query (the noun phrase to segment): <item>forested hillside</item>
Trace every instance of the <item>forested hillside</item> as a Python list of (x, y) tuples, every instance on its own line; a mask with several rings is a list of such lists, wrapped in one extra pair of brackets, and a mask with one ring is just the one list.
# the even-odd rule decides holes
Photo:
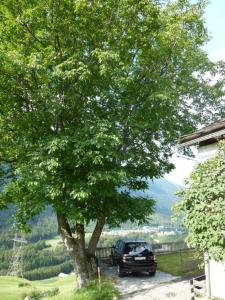
[[(74, 269), (69, 259), (69, 257), (63, 245), (58, 236), (58, 231), (56, 219), (51, 207), (48, 207), (45, 211), (28, 222), (32, 226), (32, 231), (25, 236), (29, 244), (24, 247), (23, 272), (24, 277), (30, 280), (35, 280), (49, 278), (57, 275), (61, 272), (69, 273)], [(178, 199), (174, 194), (179, 187), (174, 184), (164, 179), (160, 179), (149, 183), (149, 189), (144, 192), (156, 200), (156, 214), (153, 215), (151, 225), (167, 225), (170, 221), (171, 207)], [(0, 210), (0, 275), (6, 275), (12, 255), (13, 238), (15, 233), (13, 215), (15, 212), (15, 208), (11, 204), (8, 209)], [(119, 237), (119, 235), (114, 235), (112, 236), (103, 236), (100, 240), (100, 246), (112, 246)], [(151, 243), (154, 241), (148, 233), (148, 235), (139, 233), (131, 233), (126, 237), (133, 239), (139, 238), (144, 239)], [(124, 229), (132, 228), (138, 225), (127, 223), (120, 226)], [(91, 223), (87, 229), (87, 231), (92, 228), (92, 224)], [(87, 233), (87, 239), (89, 239), (89, 235)]]
[[(175, 194), (181, 187), (167, 180), (163, 179), (159, 179), (148, 182), (149, 186), (148, 190), (136, 192), (134, 194), (142, 196), (147, 195), (152, 198), (156, 200), (156, 208), (155, 212), (159, 215), (165, 215), (166, 220), (172, 214), (171, 207), (178, 201), (178, 197)], [(50, 237), (55, 235), (57, 232), (57, 224), (52, 210), (49, 206), (43, 213), (37, 216), (28, 222), (33, 226), (34, 231), (41, 235)], [(3, 233), (6, 227), (7, 228), (11, 227), (13, 223), (13, 215), (15, 211), (14, 207), (11, 205), (6, 209), (0, 210), (0, 228)], [(159, 218), (159, 226), (162, 220), (163, 219)], [(33, 237), (34, 241), (36, 239)]]
[(148, 181), (149, 187), (148, 189), (142, 192), (140, 191), (134, 193), (141, 196), (147, 195), (152, 198), (156, 200), (156, 213), (164, 214), (166, 215), (170, 215), (172, 214), (171, 207), (178, 201), (178, 197), (174, 194), (181, 188), (180, 186), (165, 179), (161, 178), (162, 179), (157, 179), (153, 181), (150, 180)]

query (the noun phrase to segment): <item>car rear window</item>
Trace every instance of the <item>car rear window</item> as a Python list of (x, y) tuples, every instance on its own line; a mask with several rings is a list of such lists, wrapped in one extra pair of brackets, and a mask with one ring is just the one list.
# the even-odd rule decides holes
[(124, 252), (125, 254), (129, 254), (131, 252), (133, 253), (137, 251), (139, 252), (141, 249), (142, 251), (147, 250), (152, 251), (152, 247), (147, 243), (134, 242), (130, 242), (125, 244), (125, 248)]

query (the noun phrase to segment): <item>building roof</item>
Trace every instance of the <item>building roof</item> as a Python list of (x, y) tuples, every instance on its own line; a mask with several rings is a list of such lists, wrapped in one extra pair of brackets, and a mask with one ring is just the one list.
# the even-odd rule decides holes
[(203, 141), (211, 140), (215, 142), (215, 139), (222, 138), (220, 137), (225, 136), (225, 118), (224, 118), (219, 121), (213, 123), (197, 131), (187, 135), (183, 136), (179, 139), (179, 142), (180, 146), (190, 146)]

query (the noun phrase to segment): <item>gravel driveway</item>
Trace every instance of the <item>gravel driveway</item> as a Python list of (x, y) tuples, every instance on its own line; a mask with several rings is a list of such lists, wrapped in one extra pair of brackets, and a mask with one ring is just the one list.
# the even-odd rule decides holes
[(185, 280), (187, 281), (173, 282), (161, 284), (151, 288), (150, 290), (141, 291), (137, 293), (138, 292), (131, 294), (123, 295), (122, 298), (124, 300), (177, 300), (190, 300), (191, 298), (190, 287), (189, 280)]
[[(104, 266), (104, 265), (100, 268), (102, 269), (102, 273), (106, 275), (116, 277), (117, 281), (116, 285), (118, 288), (122, 296), (136, 294), (136, 292), (139, 292), (147, 290), (154, 288), (163, 283), (168, 283), (179, 278), (163, 272), (157, 271), (155, 275), (156, 276), (150, 276), (146, 274), (131, 274), (126, 276), (122, 278), (118, 278), (117, 273), (117, 269), (116, 267), (112, 267)], [(126, 298), (123, 297), (123, 299), (134, 299), (136, 300), (136, 298)], [(141, 298), (137, 298), (138, 299), (143, 299)]]

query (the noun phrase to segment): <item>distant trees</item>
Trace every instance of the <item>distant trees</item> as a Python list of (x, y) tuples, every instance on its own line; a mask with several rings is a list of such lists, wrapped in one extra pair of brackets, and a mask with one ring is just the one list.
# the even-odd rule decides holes
[[(203, 22), (204, 1), (190, 1), (126, 0), (118, 1), (110, 0), (86, 1), (62, 0), (58, 1), (46, 0), (25, 1), (21, 0), (2, 0), (0, 4), (0, 37), (0, 159), (7, 168), (3, 168), (5, 187), (0, 199), (0, 207), (5, 207), (10, 201), (17, 205), (17, 224), (23, 226), (27, 219), (39, 214), (47, 205), (51, 205), (57, 217), (59, 231), (75, 267), (79, 287), (84, 286), (91, 276), (90, 259), (94, 254), (104, 223), (114, 226), (126, 221), (146, 222), (153, 211), (154, 200), (131, 197), (128, 189), (139, 190), (147, 188), (145, 177), (159, 177), (173, 168), (169, 161), (176, 138), (194, 127), (199, 120), (199, 115), (205, 117), (212, 105), (217, 109), (217, 98), (221, 96), (219, 86), (214, 86), (203, 74), (217, 71), (201, 49), (208, 37)], [(86, 253), (85, 249), (85, 226), (91, 221), (97, 222)]]
[(74, 268), (70, 261), (66, 261), (59, 265), (54, 265), (45, 267), (37, 268), (34, 269), (29, 271), (25, 271), (23, 275), (25, 276), (23, 277), (29, 280), (40, 280), (57, 276), (61, 272), (68, 274), (72, 272), (74, 269)]
[[(39, 241), (39, 242), (25, 246), (23, 252), (23, 275), (26, 279), (33, 280), (38, 280), (52, 277), (56, 276), (61, 272), (69, 273), (73, 270), (73, 266), (71, 263), (70, 258), (68, 254), (65, 250), (64, 246), (58, 246), (54, 249), (47, 245), (45, 241)], [(12, 248), (8, 249), (6, 249), (0, 245), (0, 275), (6, 275), (13, 253)], [(12, 247), (12, 241), (10, 246)]]

